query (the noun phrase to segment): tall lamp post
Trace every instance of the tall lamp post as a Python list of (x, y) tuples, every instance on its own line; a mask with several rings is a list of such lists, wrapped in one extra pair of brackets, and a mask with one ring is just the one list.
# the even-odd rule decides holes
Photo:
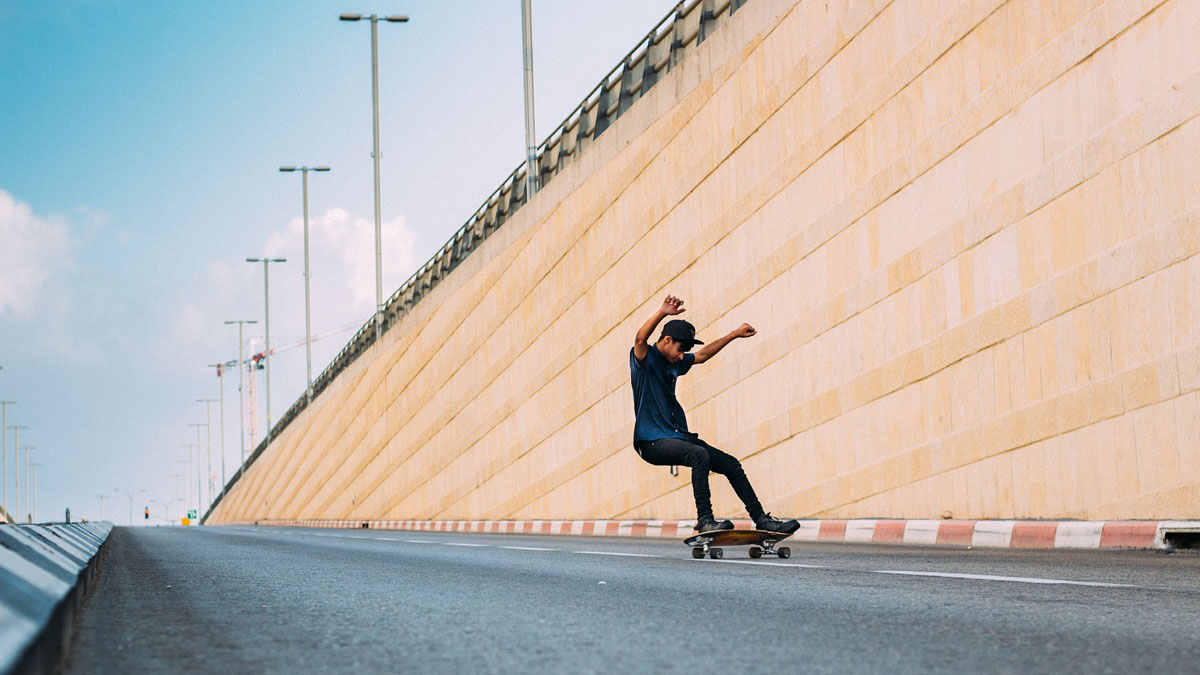
[(22, 429), (27, 429), (28, 427), (24, 425), (15, 425), (11, 426), (6, 426), (6, 429), (12, 429), (14, 434), (14, 457), (15, 461), (14, 470), (14, 497), (13, 504), (19, 513), (14, 518), (15, 522), (20, 522), (19, 514), (21, 501), (20, 484), (20, 453), (19, 432)]
[(156, 499), (150, 499), (149, 503), (156, 503), (162, 505), (164, 509), (164, 518), (168, 524), (172, 522), (169, 516), (169, 510), (170, 506), (181, 500), (177, 498), (169, 501), (165, 501)]
[(203, 398), (195, 401), (206, 403), (206, 417), (207, 453), (207, 467), (205, 479), (208, 487), (208, 492), (209, 502), (211, 505), (213, 498), (212, 469), (211, 454), (211, 402), (217, 402), (217, 399)]
[(293, 172), (298, 171), (302, 172), (304, 261), (305, 305), (306, 337), (306, 366), (307, 380), (306, 399), (307, 403), (311, 403), (313, 394), (311, 356), (311, 322), (310, 289), (309, 240), (309, 228), (307, 175), (308, 171), (325, 172), (331, 171), (329, 166), (307, 167), (281, 166), (279, 172)]
[(522, 0), (522, 24), (524, 80), (526, 155), (527, 185), (526, 202), (530, 201), (538, 188), (538, 175), (536, 169), (536, 146), (534, 102), (533, 50), (532, 41), (533, 37), (530, 0)]
[(219, 408), (220, 432), (219, 436), (220, 442), (221, 487), (223, 491), (226, 484), (225, 451), (224, 402), (224, 393), (223, 376), (227, 364), (223, 363), (215, 363), (208, 366), (215, 368), (219, 380), (220, 400)]
[(39, 462), (28, 463), (28, 467), (32, 470), (32, 478), (33, 502), (31, 516), (32, 522), (38, 522), (37, 513), (37, 505), (38, 501), (37, 496), (37, 467), (44, 465)]
[[(191, 444), (182, 444), (187, 450), (187, 458), (179, 461), (185, 465), (185, 471), (186, 477), (183, 484), (183, 501), (184, 503), (183, 508), (186, 512), (189, 506), (188, 491), (190, 489), (192, 465), (191, 456)], [(197, 505), (197, 512), (199, 508)]]
[(35, 446), (18, 446), (17, 451), (24, 451), (24, 476), (25, 480), (24, 489), (24, 510), (28, 520), (32, 518), (32, 513), (30, 509), (30, 468), (31, 464), (29, 455), (29, 451), (37, 449)]
[(119, 489), (114, 489), (114, 492), (125, 494), (129, 499), (129, 525), (132, 526), (132, 511), (133, 497), (137, 494), (142, 494), (146, 491), (143, 489), (136, 492), (130, 492)]
[(373, 125), (374, 201), (375, 233), (376, 290), (375, 336), (377, 340), (382, 332), (382, 317), (383, 303), (382, 280), (381, 228), (380, 185), (380, 153), (378, 75), (378, 46), (377, 28), (379, 20), (396, 23), (404, 23), (408, 21), (408, 15), (392, 15), (383, 17), (373, 14), (366, 16), (354, 13), (344, 13), (338, 18), (343, 21), (358, 21), (366, 19), (371, 22), (371, 55), (372, 77)]
[(194, 464), (197, 481), (196, 480), (197, 494), (197, 513), (198, 517), (203, 511), (202, 490), (200, 451), (202, 446), (200, 442), (200, 428), (205, 425), (202, 423), (188, 424), (189, 427), (195, 427), (197, 436), (195, 460)]
[(225, 321), (225, 325), (237, 324), (239, 332), (238, 349), (239, 393), (239, 432), (241, 455), (241, 465), (244, 466), (246, 459), (245, 438), (244, 385), (244, 378), (245, 370), (243, 328), (244, 324), (256, 324), (257, 320), (237, 320), (233, 321)]
[(99, 521), (103, 521), (104, 517), (103, 514), (103, 507), (104, 499), (108, 497), (108, 495), (95, 495), (100, 501), (100, 506)]
[(16, 404), (16, 401), (4, 400), (0, 402), (0, 440), (2, 440), (2, 451), (0, 451), (0, 455), (3, 459), (3, 506), (6, 514), (11, 514), (9, 507), (8, 495), (7, 452), (7, 433), (6, 406), (12, 404)]
[(264, 271), (264, 291), (265, 307), (264, 311), (265, 323), (265, 348), (266, 370), (266, 438), (271, 438), (271, 395), (270, 386), (271, 378), (270, 359), (269, 318), (269, 263), (281, 263), (286, 262), (286, 258), (247, 258), (246, 261), (251, 263), (262, 262)]

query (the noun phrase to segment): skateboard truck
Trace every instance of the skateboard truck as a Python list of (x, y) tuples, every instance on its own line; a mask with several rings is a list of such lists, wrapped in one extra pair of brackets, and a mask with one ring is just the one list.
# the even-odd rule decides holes
[(713, 559), (719, 559), (723, 558), (723, 549), (718, 547), (710, 547), (709, 543), (705, 542), (699, 546), (693, 547), (692, 550), (692, 557), (696, 559), (701, 559), (707, 556), (711, 557)]

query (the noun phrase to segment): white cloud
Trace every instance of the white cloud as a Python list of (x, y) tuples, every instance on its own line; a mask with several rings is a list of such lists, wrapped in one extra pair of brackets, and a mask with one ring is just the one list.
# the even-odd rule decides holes
[(47, 284), (52, 274), (73, 264), (73, 251), (75, 243), (67, 223), (59, 217), (47, 217), (34, 214), (30, 206), (15, 199), (6, 191), (0, 189), (0, 316), (10, 315), (27, 320), (45, 300)]
[[(311, 296), (314, 376), (320, 372), (375, 309), (374, 225), (372, 220), (353, 216), (344, 209), (332, 209), (322, 215), (310, 215), (310, 238)], [(248, 319), (259, 323), (245, 326), (246, 355), (262, 348), (263, 324), (263, 264), (213, 260), (189, 287), (202, 289), (176, 305), (164, 344), (163, 353), (211, 354), (210, 360), (228, 360), (237, 357), (237, 327), (222, 325), (225, 320)], [(286, 407), (304, 387), (304, 251), (302, 218), (295, 218), (281, 229), (268, 235), (261, 249), (253, 255), (288, 259), (285, 263), (270, 265), (271, 346), (279, 361), (273, 363), (273, 402)], [(398, 288), (420, 264), (414, 252), (417, 236), (400, 217), (382, 223), (385, 298)]]
[[(336, 316), (334, 323), (340, 324), (347, 320), (366, 317), (373, 311), (375, 303), (375, 245), (373, 221), (353, 217), (344, 209), (331, 209), (322, 216), (310, 217), (310, 263), (312, 278), (314, 314), (319, 297), (327, 306), (323, 310)], [(388, 297), (416, 268), (414, 249), (417, 237), (413, 231), (407, 228), (403, 216), (381, 223), (384, 298)], [(285, 257), (302, 275), (304, 250), (302, 218), (294, 218), (283, 231), (272, 233), (266, 244), (264, 254), (271, 257)]]

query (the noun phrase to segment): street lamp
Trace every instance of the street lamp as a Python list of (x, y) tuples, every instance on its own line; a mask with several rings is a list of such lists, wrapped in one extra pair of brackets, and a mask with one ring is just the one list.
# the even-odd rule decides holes
[(298, 170), (302, 173), (304, 258), (305, 303), (306, 315), (306, 366), (307, 380), (306, 399), (307, 403), (311, 403), (313, 394), (311, 356), (311, 325), (310, 292), (309, 241), (309, 227), (307, 177), (308, 171), (325, 172), (330, 171), (330, 167), (324, 166), (312, 167), (304, 166), (300, 167), (284, 166), (279, 168), (279, 172), (294, 172)]
[(31, 518), (32, 522), (38, 522), (37, 513), (37, 467), (44, 465), (39, 462), (28, 463), (28, 467), (32, 470), (33, 476), (32, 480), (33, 492), (33, 505)]
[(103, 507), (104, 499), (108, 497), (108, 495), (101, 494), (96, 496), (100, 501), (100, 508), (99, 521), (103, 521)]
[(35, 450), (36, 446), (20, 446), (16, 449), (19, 451), (24, 450), (24, 473), (25, 477), (24, 492), (24, 509), (28, 520), (31, 516), (30, 505), (30, 466), (31, 466), (29, 454), (29, 450)]
[(0, 457), (2, 457), (3, 471), (3, 506), (6, 514), (10, 514), (7, 487), (8, 487), (7, 464), (7, 435), (6, 406), (12, 404), (16, 404), (16, 401), (6, 400), (0, 400), (0, 440), (2, 440), (2, 451), (0, 451)]
[(525, 123), (526, 149), (526, 204), (530, 201), (538, 188), (537, 182), (538, 175), (536, 169), (536, 145), (534, 103), (534, 88), (532, 32), (532, 25), (530, 0), (522, 0), (522, 29), (524, 80)]
[(150, 499), (149, 503), (157, 503), (162, 505), (164, 509), (164, 518), (169, 525), (172, 521), (169, 517), (169, 506), (181, 500), (178, 498), (169, 501), (165, 501), (156, 499)]
[(197, 514), (201, 513), (203, 509), (202, 494), (202, 488), (200, 454), (201, 443), (200, 442), (200, 428), (205, 425), (202, 423), (188, 424), (189, 427), (195, 427), (197, 436), (195, 462), (193, 466), (195, 467), (197, 492)]
[[(14, 505), (19, 512), (21, 503), (20, 494), (20, 453), (19, 430), (29, 428), (24, 425), (5, 426), (6, 429), (12, 429), (14, 433), (14, 457), (15, 461), (14, 472)], [(20, 521), (18, 512), (15, 522)]]
[(225, 321), (225, 325), (237, 324), (239, 331), (239, 354), (238, 359), (239, 381), (239, 405), (241, 464), (244, 465), (246, 460), (245, 439), (245, 435), (244, 424), (245, 420), (244, 407), (244, 372), (245, 374), (243, 328), (244, 324), (257, 324), (256, 320), (237, 320), (235, 321)]
[(187, 450), (187, 459), (179, 460), (179, 462), (185, 465), (186, 478), (184, 480), (183, 487), (184, 505), (183, 507), (186, 512), (188, 504), (187, 493), (189, 488), (191, 479), (192, 464), (191, 459), (191, 444), (182, 444)]
[(208, 487), (209, 503), (211, 504), (213, 497), (211, 450), (211, 402), (217, 402), (217, 399), (211, 399), (206, 398), (195, 400), (198, 402), (206, 402), (206, 423), (205, 423), (207, 435), (207, 465), (206, 480)]
[(219, 407), (220, 411), (219, 417), (220, 421), (220, 461), (222, 473), (221, 474), (222, 480), (221, 484), (223, 490), (226, 483), (225, 453), (224, 402), (224, 392), (223, 377), (227, 364), (225, 363), (218, 363), (214, 364), (207, 364), (211, 367), (215, 368), (219, 381), (220, 399), (220, 403)]
[(380, 19), (388, 22), (403, 23), (408, 21), (408, 15), (394, 15), (382, 17), (372, 13), (368, 18), (361, 14), (351, 13), (342, 13), (339, 18), (343, 21), (359, 21), (367, 18), (371, 23), (371, 54), (372, 76), (373, 126), (374, 198), (376, 282), (376, 296), (375, 333), (376, 339), (380, 338), (383, 306), (382, 279), (380, 180), (380, 137), (379, 130), (377, 26)]
[(246, 261), (251, 263), (262, 262), (264, 271), (265, 325), (266, 392), (266, 404), (267, 438), (271, 437), (271, 399), (270, 384), (271, 380), (270, 359), (269, 320), (269, 263), (279, 263), (286, 262), (286, 258), (246, 258)]
[(129, 525), (132, 526), (132, 509), (133, 499), (134, 495), (146, 493), (144, 489), (132, 493), (118, 488), (113, 491), (115, 492), (125, 494), (129, 499)]

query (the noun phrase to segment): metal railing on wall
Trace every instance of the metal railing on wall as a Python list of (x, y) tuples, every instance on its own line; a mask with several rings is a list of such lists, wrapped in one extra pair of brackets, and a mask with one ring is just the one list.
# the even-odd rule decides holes
[[(544, 187), (569, 166), (624, 113), (722, 24), (749, 0), (681, 0), (586, 96), (564, 121), (537, 147), (538, 185)], [(521, 164), (491, 193), (458, 231), (386, 300), (384, 310), (367, 321), (313, 382), (313, 400), (376, 341), (375, 321), (382, 316), (382, 333), (396, 324), (443, 279), (528, 202), (525, 161)], [(308, 405), (307, 396), (301, 396), (279, 419), (210, 505), (202, 523), (246, 470), (268, 446)]]

